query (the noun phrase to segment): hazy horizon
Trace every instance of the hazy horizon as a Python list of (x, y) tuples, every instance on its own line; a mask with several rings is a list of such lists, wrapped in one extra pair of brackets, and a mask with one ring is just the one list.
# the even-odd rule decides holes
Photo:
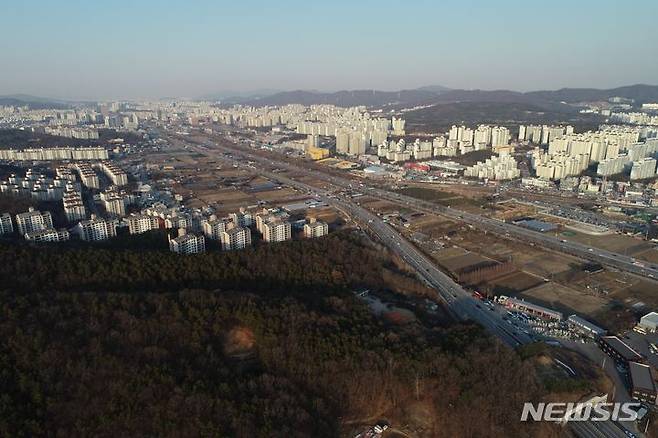
[(149, 1), (133, 4), (123, 1), (108, 3), (27, 1), (5, 5), (0, 21), (0, 55), (4, 61), (0, 74), (0, 95), (26, 94), (57, 99), (88, 100), (182, 97), (196, 98), (220, 92), (240, 92), (263, 89), (328, 91), (361, 89), (398, 90), (434, 85), (468, 89), (507, 89), (521, 91), (567, 88), (610, 88), (641, 83), (654, 85), (658, 76), (658, 45), (652, 31), (652, 18), (658, 15), (658, 4), (647, 1), (633, 1), (633, 6), (611, 2), (556, 2), (532, 5), (517, 0), (491, 3), (480, 1), (436, 5), (427, 1), (362, 1), (357, 4), (341, 1), (325, 5), (288, 0), (273, 4), (197, 1), (185, 4)]

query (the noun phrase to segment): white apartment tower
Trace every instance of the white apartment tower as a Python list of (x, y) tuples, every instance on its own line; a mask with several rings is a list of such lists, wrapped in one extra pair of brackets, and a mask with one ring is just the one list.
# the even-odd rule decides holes
[(634, 180), (652, 178), (656, 175), (656, 160), (652, 158), (644, 158), (641, 160), (633, 162), (630, 175), (630, 179)]
[(73, 222), (80, 220), (85, 219), (86, 215), (86, 211), (80, 192), (70, 189), (72, 190), (67, 189), (62, 199), (64, 211), (68, 221)]
[(220, 240), (222, 234), (226, 229), (226, 221), (223, 219), (212, 218), (209, 220), (205, 220), (202, 225), (204, 237), (214, 240)]
[(197, 236), (193, 234), (186, 234), (182, 228), (179, 232), (179, 236), (173, 239), (169, 238), (170, 251), (183, 255), (205, 253), (205, 239), (203, 235)]
[(279, 219), (275, 219), (275, 220), (264, 223), (262, 227), (263, 239), (266, 242), (280, 242), (292, 239), (291, 238), (291, 226), (290, 222), (284, 221)]
[(248, 212), (243, 208), (241, 208), (239, 213), (230, 213), (229, 218), (232, 222), (238, 226), (243, 227), (251, 227), (254, 223), (254, 218), (252, 214)]
[(47, 211), (42, 213), (30, 207), (29, 212), (21, 213), (16, 215), (16, 223), (18, 231), (21, 235), (25, 235), (27, 233), (31, 233), (36, 231), (40, 231), (53, 228), (52, 215)]
[(139, 234), (155, 229), (159, 229), (159, 223), (157, 218), (152, 216), (142, 215), (136, 215), (128, 218), (129, 231), (131, 235)]
[(322, 221), (318, 221), (315, 219), (311, 219), (308, 223), (304, 225), (304, 236), (307, 238), (313, 238), (320, 237), (324, 236), (328, 234), (328, 224)]
[(221, 233), (221, 244), (223, 250), (230, 250), (243, 249), (250, 245), (251, 245), (251, 232), (249, 228), (239, 226), (235, 226), (233, 223), (229, 225), (228, 229)]
[(5, 214), (0, 215), (0, 235), (13, 233), (13, 225), (11, 217), (11, 215), (7, 213), (3, 213)]
[(101, 241), (116, 236), (116, 221), (108, 221), (101, 219), (91, 218), (93, 219), (79, 222), (76, 226), (76, 231), (82, 241)]

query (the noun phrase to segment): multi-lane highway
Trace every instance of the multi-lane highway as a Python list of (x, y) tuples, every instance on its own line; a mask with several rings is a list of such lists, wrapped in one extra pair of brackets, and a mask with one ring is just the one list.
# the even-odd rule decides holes
[[(280, 173), (269, 172), (266, 168), (273, 165), (272, 161), (260, 156), (250, 154), (245, 151), (238, 151), (207, 143), (202, 146), (191, 146), (197, 151), (210, 157), (217, 158), (218, 153), (227, 152), (246, 159), (262, 163), (264, 166), (258, 169), (259, 174), (313, 194), (329, 204), (348, 214), (359, 225), (368, 230), (391, 250), (417, 271), (419, 276), (437, 291), (437, 296), (458, 319), (475, 321), (510, 346), (515, 347), (533, 341), (532, 337), (505, 321), (501, 314), (484, 305), (435, 266), (430, 260), (389, 225), (376, 215), (356, 204), (346, 195), (332, 195), (328, 191), (288, 177)], [(223, 159), (238, 167), (248, 165), (247, 160), (229, 159), (225, 157)]]
[[(502, 314), (483, 304), (436, 267), (430, 260), (389, 225), (376, 215), (357, 204), (349, 195), (349, 190), (344, 193), (338, 193), (329, 186), (321, 188), (290, 178), (280, 173), (270, 172), (268, 168), (277, 167), (325, 181), (333, 186), (351, 189), (354, 184), (351, 180), (309, 171), (287, 163), (251, 153), (245, 149), (229, 148), (208, 142), (203, 145), (191, 146), (198, 152), (214, 158), (223, 153), (229, 153), (241, 159), (221, 157), (239, 167), (249, 165), (247, 160), (261, 164), (258, 173), (312, 194), (347, 214), (362, 227), (370, 232), (407, 263), (432, 287), (437, 291), (437, 296), (458, 319), (475, 321), (505, 343), (513, 347), (532, 342), (533, 338), (512, 325), (504, 319)], [(370, 194), (404, 204), (417, 209), (445, 215), (460, 221), (473, 224), (487, 230), (538, 243), (551, 248), (556, 244), (557, 239), (546, 238), (542, 234), (487, 218), (427, 203), (392, 192), (373, 187), (365, 187)], [(569, 423), (571, 431), (575, 436), (586, 438), (595, 437), (613, 438), (633, 436), (612, 421), (595, 423), (587, 421)], [(606, 251), (584, 249), (575, 244), (560, 241), (555, 249), (592, 260), (613, 257), (615, 261), (629, 262), (636, 267), (632, 260)], [(654, 273), (654, 268), (650, 267), (642, 276)], [(614, 264), (616, 268), (623, 269), (624, 265)], [(631, 272), (639, 273), (630, 267)]]
[[(647, 262), (640, 261), (628, 256), (557, 238), (553, 236), (487, 217), (428, 202), (377, 187), (364, 185), (361, 189), (368, 194), (422, 211), (440, 215), (471, 225), (479, 229), (512, 238), (594, 262), (619, 270), (654, 279), (658, 279), (658, 266)], [(285, 161), (264, 158), (264, 157), (236, 147), (223, 149), (235, 153), (239, 153), (250, 160), (269, 163), (275, 163), (278, 167), (310, 176), (349, 190), (356, 188), (357, 183), (352, 180), (315, 170), (311, 171)]]
[(631, 257), (597, 248), (588, 247), (578, 243), (556, 238), (552, 236), (490, 218), (430, 203), (396, 193), (376, 188), (377, 195), (420, 210), (446, 216), (459, 221), (470, 224), (479, 229), (484, 230), (514, 238), (543, 247), (595, 262), (620, 270), (651, 278), (658, 279), (658, 267), (648, 262), (638, 261)]
[(568, 424), (573, 434), (580, 438), (634, 438), (636, 435), (628, 431), (618, 424), (610, 420), (605, 421), (570, 421)]

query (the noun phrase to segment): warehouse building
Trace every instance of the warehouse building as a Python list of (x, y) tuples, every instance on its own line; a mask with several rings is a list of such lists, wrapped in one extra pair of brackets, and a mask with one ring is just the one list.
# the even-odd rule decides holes
[(526, 301), (513, 298), (508, 298), (503, 304), (509, 309), (522, 312), (543, 318), (548, 319), (563, 320), (563, 313), (535, 304)]
[(599, 344), (603, 351), (610, 356), (615, 359), (615, 361), (624, 365), (627, 365), (631, 362), (644, 362), (644, 358), (636, 351), (617, 336), (604, 336), (599, 339)]
[(629, 372), (631, 383), (631, 395), (633, 399), (652, 405), (656, 403), (656, 388), (650, 367), (645, 364), (634, 362), (629, 362)]
[(655, 332), (658, 326), (658, 312), (650, 312), (642, 317), (639, 322), (639, 326), (644, 329), (651, 332)]
[(579, 330), (589, 335), (594, 336), (603, 336), (606, 334), (606, 330), (576, 315), (572, 315), (568, 317), (567, 321), (570, 325), (575, 326)]
[(557, 226), (554, 224), (546, 222), (533, 219), (529, 219), (527, 220), (523, 220), (515, 222), (514, 223), (519, 226), (529, 229), (533, 231), (542, 232), (547, 232), (556, 230)]

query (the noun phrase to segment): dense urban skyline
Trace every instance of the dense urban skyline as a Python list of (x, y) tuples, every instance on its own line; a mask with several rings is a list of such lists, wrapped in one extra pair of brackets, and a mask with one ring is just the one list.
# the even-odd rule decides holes
[(405, 89), (437, 84), (455, 88), (534, 90), (567, 87), (592, 87), (607, 88), (636, 83), (654, 83), (658, 73), (658, 57), (651, 22), (658, 12), (655, 2), (634, 1), (634, 7), (614, 2), (554, 2), (544, 5), (530, 5), (519, 1), (435, 4), (426, 1), (406, 2), (393, 1), (325, 4), (291, 1), (264, 4), (197, 1), (190, 4), (147, 1), (131, 4), (123, 2), (102, 3), (26, 1), (6, 4), (0, 17), (0, 52), (3, 62), (0, 84), (0, 95), (23, 93), (57, 98), (80, 99), (152, 98), (171, 96), (198, 97), (218, 92), (260, 89)]

